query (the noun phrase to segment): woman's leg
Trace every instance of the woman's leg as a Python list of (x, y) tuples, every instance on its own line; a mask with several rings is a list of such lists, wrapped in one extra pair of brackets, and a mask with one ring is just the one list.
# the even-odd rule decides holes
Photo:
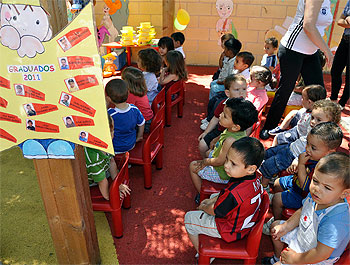
[(301, 75), (303, 78), (304, 82), (306, 86), (316, 84), (320, 85), (324, 87), (324, 83), (322, 69), (319, 52), (314, 53), (316, 54), (310, 55), (305, 55), (301, 71)]
[(347, 63), (348, 53), (349, 55), (349, 49), (346, 44), (344, 39), (342, 39), (337, 49), (335, 54), (334, 59), (331, 70), (332, 90), (330, 99), (333, 100), (338, 100), (338, 96), (340, 88), (341, 88), (342, 80), (342, 73)]
[(345, 53), (346, 59), (347, 57), (346, 66), (346, 73), (345, 84), (342, 96), (340, 100), (339, 99), (339, 104), (344, 107), (348, 100), (350, 95), (350, 73), (349, 74), (350, 68), (350, 60), (349, 56), (350, 52), (350, 37), (345, 41), (345, 45), (347, 49)]

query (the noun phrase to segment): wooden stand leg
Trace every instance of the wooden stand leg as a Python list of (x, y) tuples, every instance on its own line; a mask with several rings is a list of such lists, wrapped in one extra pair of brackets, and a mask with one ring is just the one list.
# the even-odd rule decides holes
[(75, 153), (76, 159), (72, 160), (64, 159), (50, 159), (34, 160), (35, 167), (51, 233), (58, 261), (61, 264), (99, 264), (101, 263), (99, 250), (88, 184), (86, 170), (84, 154), (81, 146), (77, 146)]

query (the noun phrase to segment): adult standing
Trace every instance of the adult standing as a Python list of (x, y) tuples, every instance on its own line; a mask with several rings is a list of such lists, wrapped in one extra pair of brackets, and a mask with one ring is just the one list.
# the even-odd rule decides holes
[(349, 90), (350, 82), (349, 73), (350, 69), (349, 65), (350, 57), (350, 1), (348, 1), (342, 14), (338, 21), (338, 25), (344, 28), (344, 32), (340, 43), (335, 54), (334, 60), (331, 71), (332, 83), (332, 87), (331, 100), (337, 100), (338, 98), (339, 91), (341, 87), (342, 81), (342, 72), (346, 66), (346, 72), (345, 85), (342, 96), (339, 101), (339, 104), (344, 107), (349, 98)]
[(322, 50), (326, 57), (329, 68), (333, 61), (333, 55), (329, 48), (322, 37), (327, 26), (331, 24), (333, 17), (331, 11), (330, 0), (299, 0), (295, 17), (288, 30), (281, 40), (278, 55), (280, 63), (281, 78), (279, 88), (276, 93), (270, 109), (264, 126), (260, 134), (260, 139), (266, 139), (269, 137), (268, 130), (275, 128), (278, 124), (282, 116), (290, 95), (294, 89), (297, 78), (300, 72), (306, 85), (315, 84), (324, 85), (322, 70), (318, 49)]

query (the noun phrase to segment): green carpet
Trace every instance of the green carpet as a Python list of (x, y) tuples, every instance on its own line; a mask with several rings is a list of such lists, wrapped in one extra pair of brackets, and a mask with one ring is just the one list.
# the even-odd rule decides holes
[[(39, 188), (35, 171), (32, 160), (24, 159), (19, 148), (15, 147), (0, 153), (0, 264), (57, 264), (55, 252)], [(115, 248), (108, 223), (103, 212), (94, 212), (96, 228), (97, 232), (101, 256), (102, 264), (118, 264)]]

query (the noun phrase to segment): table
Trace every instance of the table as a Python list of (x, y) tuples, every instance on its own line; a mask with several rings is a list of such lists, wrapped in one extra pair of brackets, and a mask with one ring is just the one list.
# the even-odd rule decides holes
[(127, 65), (130, 66), (131, 64), (131, 48), (153, 48), (157, 50), (158, 52), (158, 46), (146, 45), (139, 46), (137, 45), (130, 45), (124, 46), (119, 42), (112, 42), (110, 43), (106, 43), (101, 45), (104, 47), (106, 47), (107, 51), (107, 54), (110, 53), (112, 48), (118, 48), (118, 49), (122, 48), (126, 48), (127, 60)]

